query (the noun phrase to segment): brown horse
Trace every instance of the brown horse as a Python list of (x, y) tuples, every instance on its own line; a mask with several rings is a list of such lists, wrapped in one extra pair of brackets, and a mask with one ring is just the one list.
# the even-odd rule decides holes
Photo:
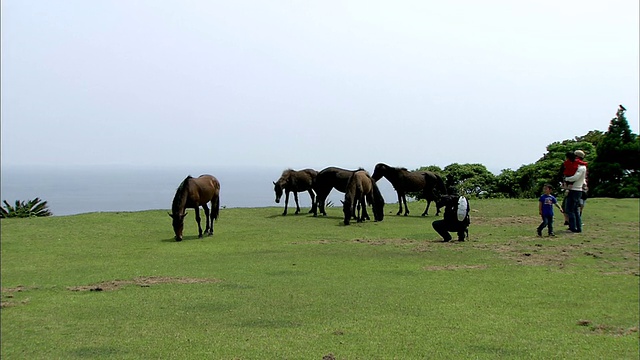
[(284, 189), (285, 195), (285, 204), (283, 216), (287, 214), (287, 211), (290, 191), (294, 193), (294, 198), (296, 205), (296, 215), (300, 212), (298, 197), (298, 192), (308, 191), (311, 198), (312, 207), (309, 213), (313, 213), (316, 214), (316, 196), (313, 185), (318, 172), (312, 169), (306, 169), (298, 171), (289, 169), (284, 171), (278, 181), (274, 182), (275, 202), (279, 204)]
[[(325, 205), (326, 200), (332, 189), (335, 189), (340, 192), (345, 193), (347, 188), (347, 183), (351, 177), (357, 170), (349, 170), (336, 167), (327, 167), (318, 173), (315, 182), (315, 190), (317, 194), (317, 207), (322, 215), (326, 216)], [(317, 212), (313, 214), (316, 216)], [(361, 167), (359, 170), (363, 170)]]
[[(343, 203), (344, 222), (345, 226), (350, 224), (350, 219), (356, 215), (356, 207), (357, 209), (356, 221), (359, 223), (369, 219), (367, 211), (367, 205), (371, 204), (373, 208), (375, 221), (382, 221), (384, 216), (384, 199), (375, 182), (365, 170), (357, 170), (350, 178), (348, 182)], [(362, 207), (362, 212), (359, 211)]]
[(398, 196), (399, 210), (396, 215), (401, 215), (403, 203), (405, 211), (404, 215), (408, 216), (409, 212), (406, 202), (406, 192), (422, 192), (425, 199), (427, 199), (427, 206), (422, 216), (428, 215), (428, 209), (431, 201), (436, 201), (437, 215), (440, 213), (439, 204), (440, 197), (447, 194), (446, 188), (443, 180), (438, 174), (428, 171), (408, 171), (406, 168), (392, 167), (382, 163), (378, 163), (375, 167), (372, 177), (376, 181), (384, 177), (390, 182), (396, 191)]
[[(219, 181), (213, 176), (209, 175), (202, 175), (196, 178), (189, 176), (180, 184), (177, 190), (172, 203), (172, 212), (168, 214), (173, 220), (172, 224), (175, 234), (176, 241), (181, 241), (184, 227), (184, 218), (187, 214), (185, 209), (190, 208), (195, 208), (196, 223), (198, 224), (199, 238), (203, 238), (203, 232), (201, 227), (199, 207), (202, 206), (204, 210), (206, 223), (205, 234), (209, 235), (213, 235), (213, 231), (214, 219), (218, 218), (220, 205), (219, 201), (220, 185)], [(211, 201), (211, 212), (206, 204)]]

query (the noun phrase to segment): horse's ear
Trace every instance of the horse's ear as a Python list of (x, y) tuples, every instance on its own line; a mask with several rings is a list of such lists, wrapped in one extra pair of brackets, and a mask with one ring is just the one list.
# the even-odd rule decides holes
[(185, 212), (184, 214), (180, 215), (180, 218), (184, 219), (184, 217), (185, 217), (189, 214)]
[(276, 182), (273, 182), (274, 187), (276, 184)]
[(174, 218), (173, 214), (169, 213), (167, 214), (172, 218)]
[(341, 199), (340, 201), (344, 206), (344, 203)]

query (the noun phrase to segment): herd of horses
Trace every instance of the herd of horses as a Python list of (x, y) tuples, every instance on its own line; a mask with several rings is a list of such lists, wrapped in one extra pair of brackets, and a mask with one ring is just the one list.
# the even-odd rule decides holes
[[(280, 203), (283, 193), (285, 194), (283, 215), (287, 215), (289, 198), (289, 194), (293, 192), (296, 205), (295, 215), (300, 212), (298, 192), (308, 192), (311, 199), (311, 208), (309, 212), (316, 216), (320, 214), (326, 217), (325, 204), (329, 193), (334, 189), (345, 194), (343, 202), (344, 224), (349, 226), (351, 219), (361, 222), (370, 219), (366, 208), (371, 205), (375, 221), (383, 221), (385, 200), (376, 183), (383, 177), (388, 180), (397, 192), (399, 208), (397, 215), (402, 215), (404, 206), (404, 217), (409, 215), (406, 199), (407, 193), (420, 192), (428, 202), (422, 216), (427, 216), (431, 202), (435, 202), (438, 216), (442, 206), (440, 200), (447, 192), (443, 179), (436, 173), (428, 171), (411, 171), (401, 167), (393, 167), (379, 162), (375, 167), (372, 176), (364, 169), (351, 170), (334, 167), (325, 168), (319, 172), (312, 169), (295, 170), (289, 169), (284, 171), (279, 179), (273, 183), (276, 203)], [(220, 184), (216, 178), (210, 175), (203, 175), (197, 178), (189, 176), (179, 185), (173, 200), (170, 216), (173, 220), (172, 224), (174, 229), (176, 241), (181, 241), (187, 208), (195, 209), (199, 233), (199, 238), (203, 236), (199, 206), (203, 207), (206, 221), (204, 234), (213, 235), (213, 222), (218, 218), (220, 205), (219, 200)]]

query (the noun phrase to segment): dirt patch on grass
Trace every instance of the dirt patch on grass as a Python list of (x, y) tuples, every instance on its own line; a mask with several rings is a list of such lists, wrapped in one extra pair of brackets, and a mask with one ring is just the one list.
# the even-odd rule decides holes
[(497, 253), (502, 257), (516, 262), (521, 265), (549, 265), (563, 268), (567, 260), (572, 256), (574, 249), (571, 249), (572, 246), (564, 246), (544, 245), (537, 243), (518, 242), (518, 243), (513, 242), (505, 244), (497, 244), (475, 245), (475, 247), (487, 250), (491, 250)]
[(13, 288), (1, 288), (2, 295), (2, 299), (0, 302), (0, 308), (6, 308), (20, 305), (24, 305), (29, 302), (29, 298), (19, 301), (14, 299), (14, 293), (26, 291), (31, 288), (25, 287), (21, 285)]
[(619, 326), (608, 325), (604, 324), (595, 324), (589, 320), (578, 320), (577, 325), (586, 327), (593, 332), (597, 334), (605, 335), (622, 336), (635, 334), (639, 331), (638, 327), (632, 327), (628, 328)]
[(502, 227), (510, 225), (534, 225), (536, 226), (540, 224), (540, 218), (533, 216), (511, 216), (507, 217), (494, 218), (480, 217), (472, 217), (472, 224), (477, 225), (489, 225), (498, 227)]
[(377, 245), (375, 246), (384, 245), (410, 245), (417, 244), (419, 241), (410, 239), (401, 238), (399, 239), (353, 239), (352, 241), (356, 243), (372, 245)]
[(185, 284), (208, 283), (216, 283), (222, 281), (218, 279), (184, 278), (186, 277), (155, 277), (139, 277), (129, 280), (117, 280), (107, 281), (92, 285), (69, 287), (66, 289), (73, 291), (113, 291), (129, 285), (134, 285), (142, 287), (149, 287), (158, 284)]
[(491, 244), (473, 243), (473, 247), (480, 250), (494, 251), (502, 258), (514, 261), (520, 265), (537, 266), (550, 266), (562, 269), (570, 265), (578, 258), (590, 258), (597, 262), (592, 264), (600, 269), (604, 274), (615, 275), (625, 274), (639, 276), (640, 272), (638, 266), (639, 254), (624, 248), (624, 244), (613, 241), (605, 245), (594, 244), (588, 239), (573, 243), (552, 243), (533, 237), (499, 244)]

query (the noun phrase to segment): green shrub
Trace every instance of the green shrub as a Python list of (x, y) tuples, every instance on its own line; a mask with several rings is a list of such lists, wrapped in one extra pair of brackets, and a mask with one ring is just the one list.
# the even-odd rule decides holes
[(0, 218), (7, 218), (16, 217), (20, 218), (35, 217), (42, 217), (51, 216), (52, 214), (48, 208), (47, 202), (37, 198), (29, 201), (22, 201), (16, 200), (14, 206), (10, 205), (6, 200), (3, 200), (4, 206), (0, 208)]

